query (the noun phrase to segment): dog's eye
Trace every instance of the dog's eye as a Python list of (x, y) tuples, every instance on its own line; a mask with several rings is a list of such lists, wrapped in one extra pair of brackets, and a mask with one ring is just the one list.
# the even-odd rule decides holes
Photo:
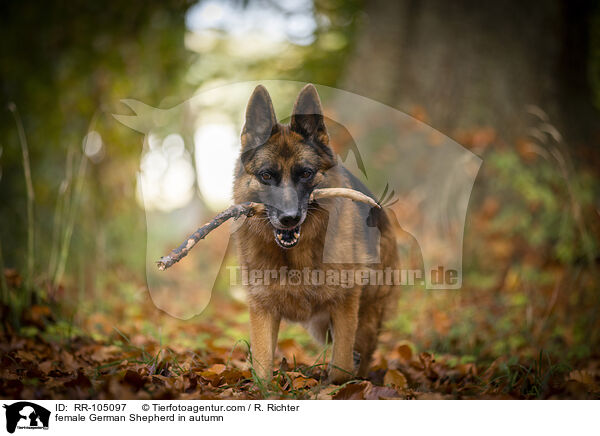
[(271, 174), (267, 172), (263, 172), (259, 174), (262, 180), (267, 181), (271, 180), (272, 178)]
[(310, 178), (311, 176), (312, 178), (313, 172), (310, 170), (304, 170), (301, 174), (301, 178), (305, 180)]

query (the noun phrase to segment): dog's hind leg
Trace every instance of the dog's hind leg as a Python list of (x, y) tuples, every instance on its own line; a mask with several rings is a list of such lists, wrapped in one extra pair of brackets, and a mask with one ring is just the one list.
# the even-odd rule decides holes
[(344, 300), (331, 308), (331, 316), (333, 336), (332, 355), (329, 370), (329, 382), (336, 383), (343, 383), (353, 378), (354, 363), (353, 354), (353, 349), (358, 322), (358, 313), (360, 289), (355, 289), (349, 292)]
[(359, 358), (357, 376), (360, 378), (367, 378), (373, 354), (377, 346), (378, 338), (383, 320), (384, 306), (382, 301), (368, 303), (364, 305), (362, 301), (359, 311), (359, 317), (358, 326), (355, 339), (354, 348), (354, 352), (360, 356)]

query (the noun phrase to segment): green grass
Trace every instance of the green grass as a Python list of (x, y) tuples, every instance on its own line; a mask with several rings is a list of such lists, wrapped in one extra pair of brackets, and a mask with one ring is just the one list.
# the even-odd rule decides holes
[(543, 398), (551, 392), (553, 382), (559, 379), (565, 374), (571, 371), (571, 367), (564, 363), (553, 363), (548, 353), (541, 350), (537, 359), (533, 361), (531, 365), (526, 365), (518, 363), (504, 363), (500, 365), (498, 373), (484, 388), (500, 388), (503, 393), (517, 395), (523, 398), (532, 399), (536, 399)]

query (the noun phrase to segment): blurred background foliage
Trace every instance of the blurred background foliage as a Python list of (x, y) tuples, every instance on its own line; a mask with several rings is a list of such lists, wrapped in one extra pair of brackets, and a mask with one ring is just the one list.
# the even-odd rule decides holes
[[(194, 321), (160, 320), (172, 328), (159, 333), (156, 310), (148, 298), (145, 282), (146, 220), (135, 190), (142, 149), (142, 136), (116, 122), (109, 114), (122, 112), (121, 98), (133, 98), (161, 108), (170, 108), (200, 91), (238, 80), (288, 79), (337, 87), (380, 101), (407, 113), (448, 135), (484, 159), (470, 202), (465, 232), (463, 289), (459, 291), (426, 291), (421, 288), (403, 289), (398, 318), (391, 320), (387, 343), (407, 338), (418, 348), (457, 355), (465, 359), (493, 359), (502, 355), (537, 357), (540, 348), (570, 362), (598, 355), (600, 343), (598, 253), (600, 61), (600, 9), (597, 2), (557, 0), (529, 5), (512, 0), (484, 6), (473, 1), (416, 3), (408, 2), (319, 0), (191, 1), (72, 2), (53, 0), (44, 2), (0, 2), (0, 179), (3, 327), (5, 331), (31, 328), (31, 307), (52, 307), (53, 329), (69, 335), (79, 332), (102, 336), (113, 334), (114, 325), (199, 346), (208, 338), (184, 333)], [(242, 326), (231, 330), (211, 303), (199, 319), (222, 327), (223, 344), (247, 335), (243, 310), (234, 320)], [(28, 144), (33, 192), (33, 237), (28, 221), (28, 195), (19, 129), (21, 125)], [(222, 283), (213, 298), (234, 302), (236, 296)], [(362, 152), (368, 164), (374, 161), (382, 144)], [(283, 334), (306, 341), (299, 329), (290, 326)], [(420, 263), (418, 247), (407, 245), (414, 261)]]

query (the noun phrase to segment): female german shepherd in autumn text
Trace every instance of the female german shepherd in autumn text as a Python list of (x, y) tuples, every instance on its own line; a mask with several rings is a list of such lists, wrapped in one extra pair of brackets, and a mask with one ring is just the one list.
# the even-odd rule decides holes
[[(319, 97), (315, 87), (309, 84), (302, 89), (295, 103), (289, 126), (278, 123), (269, 94), (262, 84), (255, 88), (247, 106), (245, 122), (241, 137), (241, 155), (235, 172), (234, 197), (236, 203), (253, 201), (267, 204), (264, 212), (247, 219), (235, 234), (241, 265), (249, 270), (300, 270), (319, 271), (396, 268), (398, 260), (394, 235), (387, 212), (345, 199), (329, 199), (309, 204), (309, 196), (314, 188), (347, 187), (374, 196), (337, 161), (330, 146)], [(334, 340), (329, 373), (329, 382), (341, 383), (353, 377), (356, 363), (358, 377), (366, 377), (383, 320), (394, 304), (393, 286), (373, 284), (349, 287), (327, 282), (319, 286), (309, 283), (291, 285), (274, 279), (267, 284), (249, 286), (248, 293), (253, 363), (258, 376), (267, 382), (272, 377), (273, 359), (281, 319), (301, 322), (318, 341)], [(364, 229), (378, 229), (380, 235), (377, 239), (378, 263), (324, 263), (325, 247), (330, 259), (364, 259), (371, 248)], [(366, 207), (370, 222), (365, 225), (364, 211)], [(336, 224), (329, 221), (335, 207)]]

